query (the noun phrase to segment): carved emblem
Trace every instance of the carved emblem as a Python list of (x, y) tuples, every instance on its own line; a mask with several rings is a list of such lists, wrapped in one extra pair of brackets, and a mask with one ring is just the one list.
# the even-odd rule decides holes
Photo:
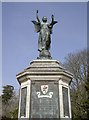
[(41, 85), (41, 90), (43, 94), (46, 94), (48, 91), (48, 85)]
[(44, 98), (44, 97), (48, 98), (52, 98), (53, 94), (53, 92), (49, 92), (46, 96), (46, 94), (48, 91), (48, 85), (41, 85), (41, 90), (43, 94), (41, 96), (41, 92), (36, 92), (36, 93), (39, 99), (40, 98)]

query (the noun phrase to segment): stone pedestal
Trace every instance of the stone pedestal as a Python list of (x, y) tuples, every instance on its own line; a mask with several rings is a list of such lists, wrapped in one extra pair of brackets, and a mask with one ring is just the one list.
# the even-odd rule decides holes
[(21, 86), (20, 89), (19, 110), (18, 113), (18, 118), (71, 118), (71, 111), (70, 92), (69, 85), (70, 83), (73, 75), (69, 72), (67, 72), (64, 68), (60, 66), (59, 62), (55, 60), (35, 60), (31, 62), (29, 67), (25, 69), (24, 70), (24, 71), (18, 74), (17, 75), (18, 82), (19, 82)]

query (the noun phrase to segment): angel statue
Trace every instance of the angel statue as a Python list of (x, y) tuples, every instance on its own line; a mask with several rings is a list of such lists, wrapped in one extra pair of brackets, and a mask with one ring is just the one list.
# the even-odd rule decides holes
[(48, 59), (46, 58), (51, 59), (51, 56), (49, 51), (51, 42), (51, 39), (50, 34), (52, 34), (52, 31), (53, 25), (57, 23), (57, 21), (54, 21), (54, 15), (51, 16), (52, 20), (51, 23), (47, 23), (47, 17), (43, 17), (42, 20), (44, 22), (41, 22), (38, 16), (38, 11), (37, 9), (36, 16), (36, 17), (38, 21), (32, 21), (35, 26), (35, 32), (38, 32), (36, 33), (41, 32), (39, 33), (38, 46), (38, 51), (40, 51), (40, 54), (38, 58), (39, 59), (43, 58), (41, 59), (45, 58)]

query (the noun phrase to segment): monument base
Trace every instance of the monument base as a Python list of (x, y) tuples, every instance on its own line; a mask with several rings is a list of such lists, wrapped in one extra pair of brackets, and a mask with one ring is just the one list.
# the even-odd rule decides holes
[(71, 118), (71, 109), (70, 94), (69, 83), (71, 82), (72, 78), (73, 75), (69, 72), (67, 72), (64, 68), (60, 66), (59, 62), (55, 60), (35, 60), (31, 62), (29, 67), (25, 69), (24, 70), (24, 71), (18, 74), (17, 75), (18, 82), (19, 82), (21, 86), (20, 89), (20, 94), (19, 107), (18, 118), (61, 118)]

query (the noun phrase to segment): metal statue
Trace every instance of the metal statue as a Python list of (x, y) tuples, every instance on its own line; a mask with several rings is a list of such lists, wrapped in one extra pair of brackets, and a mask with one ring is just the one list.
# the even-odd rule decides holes
[(47, 23), (47, 17), (43, 17), (42, 20), (44, 22), (41, 22), (38, 16), (38, 11), (37, 9), (36, 16), (36, 17), (38, 21), (31, 21), (34, 23), (35, 27), (35, 32), (38, 32), (36, 33), (41, 32), (39, 34), (38, 47), (38, 51), (40, 51), (39, 59), (43, 58), (41, 59), (45, 58), (48, 59), (46, 58), (51, 59), (51, 56), (49, 51), (51, 42), (51, 37), (49, 36), (53, 33), (52, 32), (53, 25), (57, 23), (57, 21), (54, 21), (54, 15), (51, 16), (52, 20), (51, 23)]

